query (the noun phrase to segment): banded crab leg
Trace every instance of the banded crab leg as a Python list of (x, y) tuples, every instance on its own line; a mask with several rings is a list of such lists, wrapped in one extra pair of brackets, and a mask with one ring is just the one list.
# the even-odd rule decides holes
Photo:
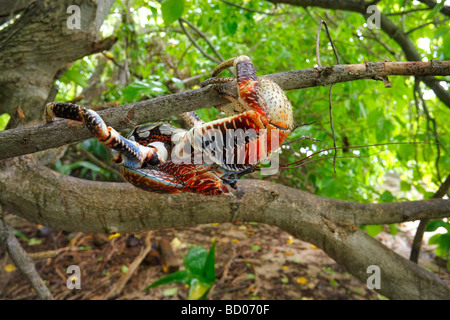
[(100, 116), (94, 111), (75, 104), (53, 102), (46, 105), (46, 119), (48, 123), (52, 118), (57, 117), (83, 122), (86, 126), (99, 141), (102, 144), (112, 149), (114, 156), (114, 162), (132, 168), (141, 168), (144, 164), (151, 165), (157, 165), (167, 161), (168, 157), (168, 151), (163, 142), (154, 142), (146, 146), (141, 145), (129, 139), (125, 138), (112, 127), (108, 127)]
[[(239, 97), (235, 97), (228, 95), (224, 96), (233, 103), (248, 110), (253, 110), (266, 119), (269, 120), (269, 113), (268, 106), (264, 98), (261, 85), (257, 79), (256, 70), (251, 59), (247, 56), (244, 55), (236, 57), (227, 60), (218, 65), (214, 70), (211, 77), (202, 83), (202, 87), (212, 84), (218, 84), (237, 80)], [(217, 77), (222, 71), (234, 65), (236, 72), (236, 78), (224, 77)]]

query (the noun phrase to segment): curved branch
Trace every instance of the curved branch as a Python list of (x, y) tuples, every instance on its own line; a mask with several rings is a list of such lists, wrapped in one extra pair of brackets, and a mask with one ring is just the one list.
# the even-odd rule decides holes
[[(365, 79), (382, 80), (385, 76), (396, 75), (409, 76), (450, 75), (450, 61), (419, 62), (368, 62), (363, 64), (339, 65), (285, 72), (267, 75), (270, 79), (278, 84), (282, 89), (288, 90), (327, 85), (343, 82)], [(98, 112), (108, 125), (119, 131), (147, 122), (154, 122), (169, 116), (229, 102), (225, 98), (221, 97), (213, 88), (205, 87), (134, 103)], [(91, 137), (91, 132), (79, 123), (64, 120), (58, 120), (47, 124), (8, 130), (0, 132), (0, 159), (4, 159), (30, 153), (41, 151), (86, 139)], [(236, 86), (235, 81), (224, 85), (224, 90), (236, 95)]]
[(368, 279), (367, 268), (371, 265), (378, 265), (382, 271), (381, 293), (393, 299), (441, 299), (450, 297), (450, 288), (437, 277), (391, 251), (356, 226), (360, 223), (369, 222), (379, 223), (384, 221), (393, 222), (420, 219), (426, 216), (433, 218), (450, 216), (450, 200), (438, 200), (376, 204), (361, 204), (324, 198), (288, 187), (258, 180), (240, 180), (235, 196), (211, 197), (188, 193), (165, 195), (142, 191), (124, 183), (105, 183), (89, 181), (59, 174), (35, 162), (29, 156), (0, 162), (0, 204), (5, 212), (11, 212), (33, 222), (61, 229), (88, 232), (132, 232), (169, 227), (184, 227), (215, 222), (258, 222), (277, 226), (298, 238), (316, 245), (364, 283)]

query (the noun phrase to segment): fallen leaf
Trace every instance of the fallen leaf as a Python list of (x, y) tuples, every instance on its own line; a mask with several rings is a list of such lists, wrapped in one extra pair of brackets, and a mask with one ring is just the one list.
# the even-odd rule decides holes
[(297, 283), (299, 284), (303, 284), (302, 285), (307, 283), (308, 280), (304, 277), (298, 277), (297, 279)]
[(120, 237), (121, 234), (119, 233), (113, 233), (115, 234), (111, 234), (108, 238), (110, 240), (111, 240), (117, 237)]
[(13, 264), (9, 264), (4, 267), (4, 268), (6, 272), (12, 272), (16, 270), (16, 268)]

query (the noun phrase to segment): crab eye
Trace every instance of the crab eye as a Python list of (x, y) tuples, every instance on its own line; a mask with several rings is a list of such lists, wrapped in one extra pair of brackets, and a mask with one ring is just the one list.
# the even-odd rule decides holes
[(159, 157), (158, 157), (157, 153), (154, 153), (148, 162), (149, 165), (154, 166), (159, 165), (160, 163)]

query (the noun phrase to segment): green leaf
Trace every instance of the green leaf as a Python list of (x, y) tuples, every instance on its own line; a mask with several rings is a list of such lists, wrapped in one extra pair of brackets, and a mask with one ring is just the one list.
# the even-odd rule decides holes
[(203, 276), (204, 266), (205, 268), (205, 263), (208, 253), (205, 248), (198, 246), (194, 246), (189, 250), (188, 254), (184, 257), (184, 262), (186, 269), (194, 275)]
[(203, 299), (205, 298), (207, 293), (211, 287), (211, 284), (206, 283), (196, 278), (195, 278), (191, 280), (189, 293), (188, 298), (188, 300), (198, 300)]
[(442, 236), (442, 234), (438, 234), (440, 233), (434, 235), (429, 239), (428, 244), (431, 245), (439, 244), (441, 236)]
[(434, 220), (429, 222), (425, 231), (427, 232), (431, 232), (436, 230), (437, 228), (442, 227), (447, 227), (448, 225), (449, 224), (442, 220)]
[(75, 68), (70, 68), (70, 69), (66, 71), (66, 73), (62, 76), (60, 80), (67, 83), (71, 81), (83, 87), (87, 87), (87, 83), (84, 77), (79, 71), (74, 69)]
[(365, 228), (367, 232), (370, 236), (374, 237), (379, 234), (382, 230), (382, 225), (367, 225)]
[(397, 234), (399, 230), (396, 224), (390, 224), (389, 227), (389, 231), (391, 235), (395, 235)]
[(28, 244), (29, 246), (38, 245), (42, 243), (42, 239), (32, 238), (28, 241)]
[(152, 288), (162, 285), (174, 283), (179, 282), (188, 282), (190, 279), (190, 274), (185, 270), (179, 270), (157, 280), (145, 288), (144, 291), (148, 291), (151, 287)]
[(204, 276), (206, 281), (210, 283), (214, 283), (216, 279), (215, 266), (215, 249), (216, 239), (214, 239), (213, 244), (212, 244), (205, 261), (204, 266)]
[(381, 195), (379, 199), (379, 203), (380, 202), (386, 203), (395, 201), (396, 198), (394, 197), (390, 191), (386, 190)]
[(6, 127), (10, 119), (10, 115), (6, 113), (5, 113), (1, 115), (0, 116), (0, 131), (4, 130)]
[(125, 274), (127, 273), (129, 268), (127, 267), (129, 266), (123, 265), (121, 268), (121, 272)]
[(445, 3), (445, 1), (443, 0), (441, 0), (441, 2), (437, 4), (436, 5), (430, 12), (426, 18), (426, 20), (431, 19), (441, 10)]
[(184, 9), (184, 0), (167, 0), (162, 3), (161, 8), (163, 18), (164, 22), (167, 26), (171, 24), (177, 20), (182, 16)]
[(166, 289), (163, 291), (163, 295), (166, 296), (173, 296), (177, 294), (178, 290), (178, 288), (176, 287), (172, 288)]
[(400, 183), (401, 192), (402, 191), (410, 191), (411, 189), (411, 185), (408, 183), (402, 180)]

